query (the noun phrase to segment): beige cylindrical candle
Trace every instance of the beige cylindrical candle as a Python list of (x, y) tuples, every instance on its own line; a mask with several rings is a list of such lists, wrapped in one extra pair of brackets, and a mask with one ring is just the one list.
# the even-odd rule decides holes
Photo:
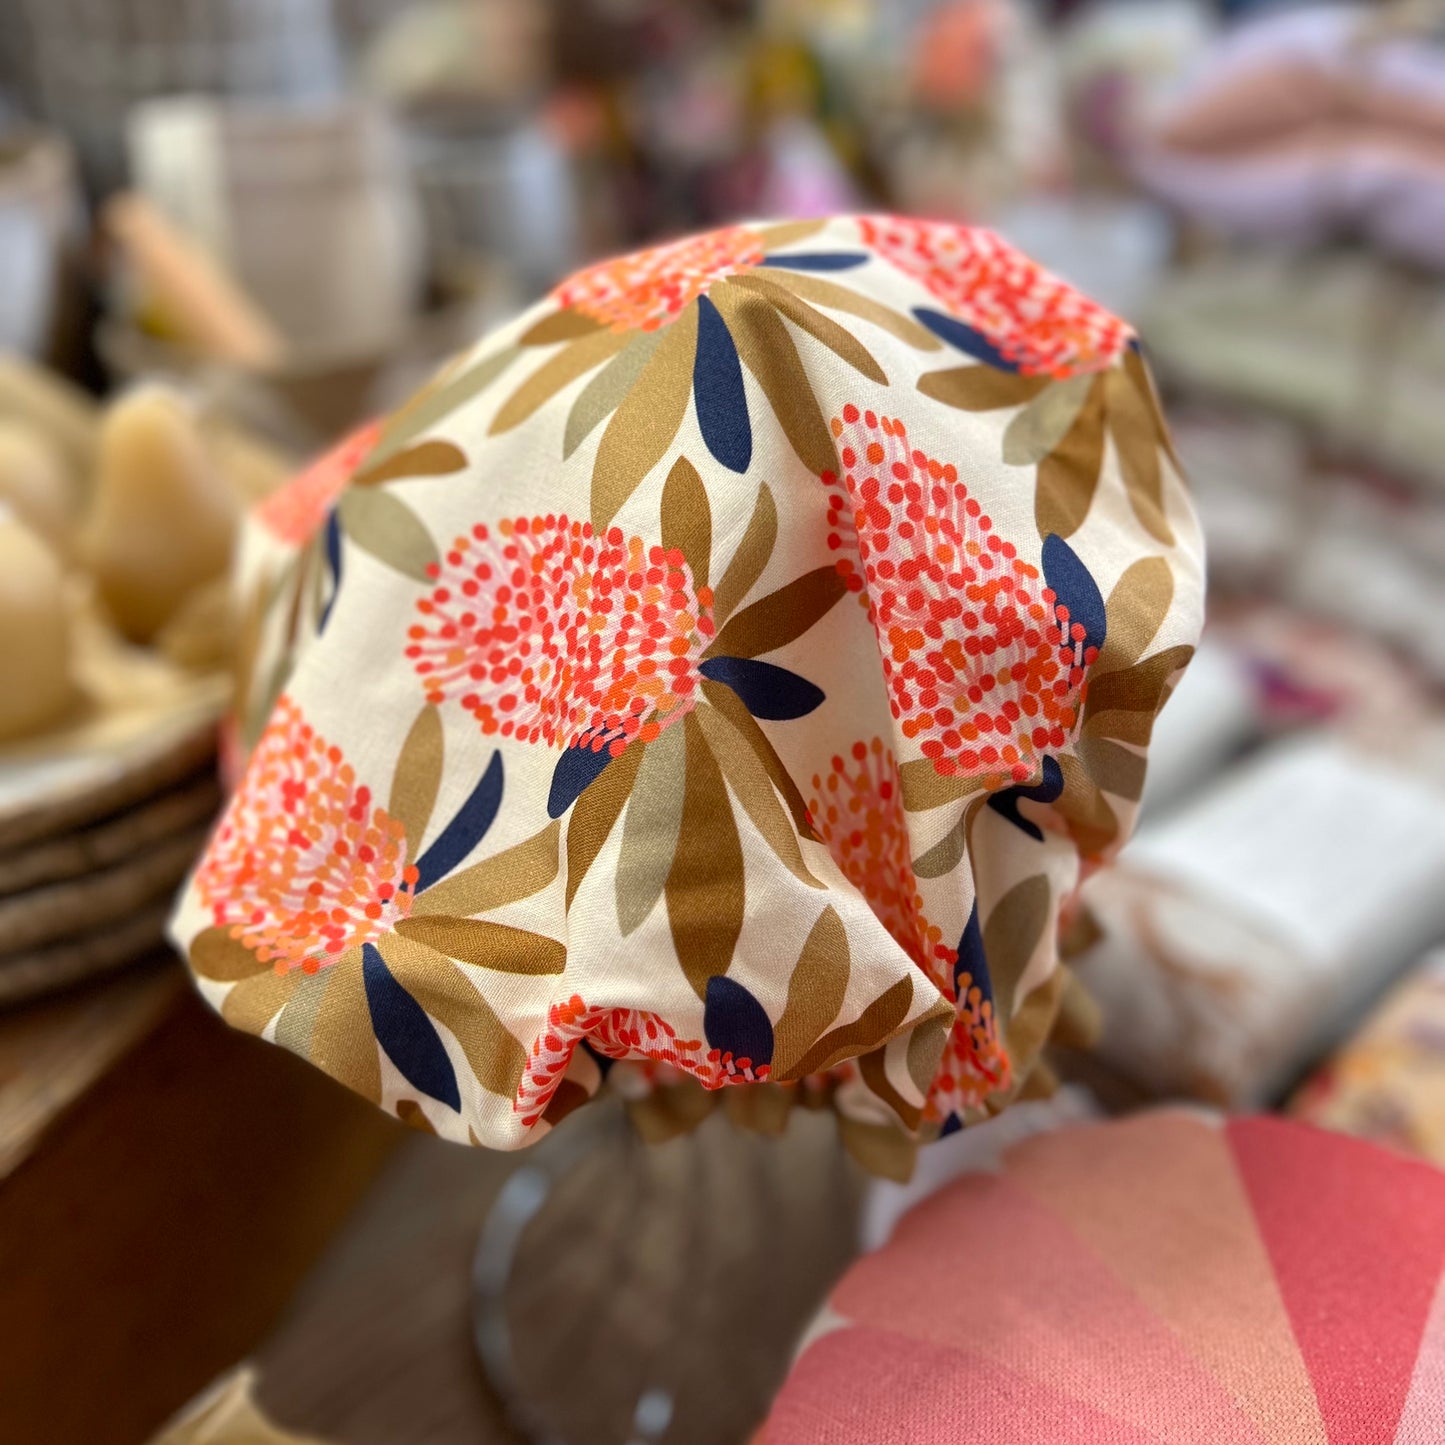
[(237, 501), (209, 457), (194, 414), (183, 399), (159, 387), (147, 387), (119, 400), (109, 411), (102, 426), (95, 494), (83, 541), (83, 555), (97, 582), (99, 594), (121, 631), (134, 641), (148, 642), (178, 610), (190, 592), (225, 572), (229, 564), (237, 523)]
[(154, 645), (159, 652), (178, 666), (199, 670), (224, 667), (229, 661), (235, 641), (235, 612), (229, 579), (222, 576), (190, 593), (175, 614), (154, 638)]
[(61, 559), (68, 557), (74, 544), (73, 530), (76, 520), (75, 487), (59, 449), (33, 424), (0, 416), (0, 504), (8, 505), (20, 520), (37, 532)]
[(7, 741), (36, 731), (57, 720), (74, 696), (70, 672), (70, 627), (61, 565), (42, 539), (8, 510), (0, 509), (0, 741)]
[(87, 476), (93, 467), (100, 420), (100, 405), (87, 393), (55, 373), (20, 356), (0, 353), (0, 415), (26, 422), (45, 434), (60, 450), (75, 476)]

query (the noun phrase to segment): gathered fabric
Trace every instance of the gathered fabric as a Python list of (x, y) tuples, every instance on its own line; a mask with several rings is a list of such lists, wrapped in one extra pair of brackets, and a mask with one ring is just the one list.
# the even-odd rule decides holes
[(231, 1023), (289, 1047), (400, 1117), (452, 1139), (511, 1148), (541, 1135), (617, 1070), (646, 1085), (730, 1092), (770, 1120), (795, 1099), (834, 1101), (856, 1152), (888, 1170), (905, 1144), (960, 1128), (1038, 1084), (1038, 1053), (1060, 1017), (1080, 1021), (1057, 945), (1081, 878), (1123, 844), (1137, 810), (1152, 722), (1191, 655), (1201, 621), (1202, 563), (1198, 530), (1137, 342), (1127, 326), (985, 230), (888, 217), (737, 225), (592, 266), (451, 364), (400, 411), (350, 438), (257, 511), (244, 543), (245, 644), (230, 748), (238, 785), (179, 905), (172, 929), (206, 996)]

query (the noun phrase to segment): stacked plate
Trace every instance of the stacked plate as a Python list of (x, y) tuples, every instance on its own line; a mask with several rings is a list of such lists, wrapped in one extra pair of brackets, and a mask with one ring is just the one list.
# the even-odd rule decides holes
[(87, 660), (88, 706), (62, 729), (0, 749), (0, 1007), (40, 995), (152, 954), (162, 945), (171, 897), (200, 850), (220, 802), (215, 770), (216, 726), (228, 693), (225, 678), (184, 674), (148, 654), (115, 647)]

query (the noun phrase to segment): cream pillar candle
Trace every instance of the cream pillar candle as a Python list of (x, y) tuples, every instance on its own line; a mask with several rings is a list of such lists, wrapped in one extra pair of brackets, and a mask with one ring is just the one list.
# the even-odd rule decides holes
[(94, 464), (101, 409), (93, 397), (53, 371), (18, 355), (0, 353), (0, 416), (26, 422), (44, 434), (58, 448), (76, 477), (87, 477)]
[(228, 568), (237, 522), (235, 496), (209, 457), (193, 413), (182, 399), (159, 387), (141, 389), (118, 401), (107, 414), (101, 432), (95, 493), (83, 543), (84, 557), (97, 582), (98, 592), (120, 629), (134, 641), (149, 641), (172, 617), (192, 591), (222, 574)]
[(59, 718), (73, 698), (70, 672), (70, 632), (62, 566), (41, 538), (8, 509), (0, 508), (0, 741), (7, 741), (36, 731)]
[(76, 518), (76, 495), (74, 481), (58, 448), (37, 427), (19, 420), (0, 417), (0, 503), (9, 506), (20, 520), (39, 534), (62, 561), (69, 556), (73, 547)]

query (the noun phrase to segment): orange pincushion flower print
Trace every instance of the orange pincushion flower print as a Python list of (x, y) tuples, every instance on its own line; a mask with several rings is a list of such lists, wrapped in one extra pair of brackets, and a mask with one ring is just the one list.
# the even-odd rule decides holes
[(685, 307), (722, 278), (750, 270), (765, 259), (763, 238), (746, 228), (734, 226), (649, 248), (628, 256), (607, 260), (581, 271), (562, 284), (553, 295), (561, 307), (574, 309), (614, 331), (653, 331), (677, 317)]
[(456, 696), (487, 733), (567, 748), (583, 743), (618, 754), (633, 740), (651, 741), (695, 706), (701, 655), (714, 633), (709, 588), (697, 589), (682, 553), (647, 543), (614, 527), (599, 538), (589, 523), (551, 516), (505, 520), (493, 529), (481, 524), (456, 541), (434, 573), (436, 586), (417, 606), (421, 620), (411, 626), (407, 651), (432, 703)]
[(349, 950), (382, 937), (410, 912), (418, 871), (406, 862), (406, 841), (401, 823), (374, 802), (369, 788), (357, 782), (353, 767), (307, 723), (295, 701), (283, 695), (254, 754), (244, 780), (223, 817), (195, 883), (212, 919), (281, 974), (297, 968), (312, 974)]
[(514, 1106), (528, 1126), (542, 1116), (566, 1073), (578, 1044), (584, 1041), (593, 1053), (612, 1060), (623, 1060), (674, 1069), (713, 1090), (732, 1085), (767, 1081), (770, 1065), (737, 1058), (703, 1038), (683, 1037), (666, 1018), (655, 1012), (633, 1009), (592, 1007), (576, 994), (550, 1004), (546, 1024), (531, 1046)]
[(826, 776), (814, 775), (808, 814), (845, 877), (856, 887), (892, 937), (940, 988), (945, 988), (957, 953), (943, 942), (941, 931), (924, 917), (922, 900), (916, 886), (897, 761), (879, 738), (853, 744), (849, 759), (836, 755)]
[(817, 829), (845, 876), (857, 888), (885, 928), (942, 994), (955, 998), (956, 1016), (937, 1075), (928, 1093), (925, 1117), (938, 1124), (980, 1106), (986, 1098), (1010, 1082), (1010, 1062), (999, 1035), (982, 943), (966, 932), (967, 959), (960, 963), (960, 950), (945, 942), (941, 930), (927, 920), (916, 884), (897, 763), (880, 738), (853, 744), (850, 759), (835, 757), (827, 777), (815, 776), (809, 808)]
[[(955, 224), (890, 217), (867, 217), (858, 223), (865, 244), (900, 270), (919, 281), (977, 337), (979, 359), (1023, 375), (1063, 377), (1105, 369), (1119, 358), (1134, 334), (1125, 323), (986, 229)], [(956, 329), (933, 313), (915, 310), (916, 317), (948, 341), (957, 340)]]
[(1020, 783), (1032, 776), (1042, 755), (1067, 744), (1077, 722), (1087, 670), (1098, 647), (1045, 583), (1039, 568), (1020, 557), (1014, 544), (1001, 537), (953, 467), (910, 447), (905, 423), (848, 405), (832, 423), (844, 476), (823, 475), (829, 494), (830, 547), (840, 555), (836, 565), (853, 590), (864, 594), (878, 639), (892, 710), (904, 737), (915, 741), (940, 775), (993, 775)]
[[(1012, 1062), (1000, 1036), (986, 964), (975, 950), (966, 951), (967, 964), (956, 967), (956, 1018), (926, 1102), (925, 1118), (946, 1125), (981, 1107), (990, 1096), (1009, 1087), (1013, 1078)], [(978, 970), (978, 977), (969, 971), (969, 966)]]

